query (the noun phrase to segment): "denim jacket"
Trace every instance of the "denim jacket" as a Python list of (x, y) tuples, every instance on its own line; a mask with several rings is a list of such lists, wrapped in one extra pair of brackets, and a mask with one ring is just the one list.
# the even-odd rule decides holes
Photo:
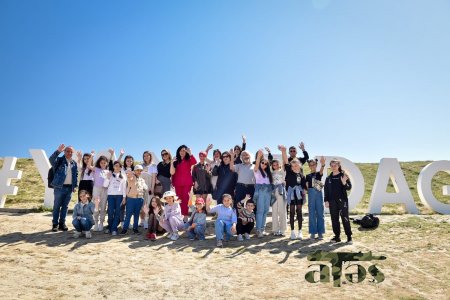
[[(50, 156), (49, 160), (53, 168), (58, 167), (57, 169), (54, 169), (54, 178), (51, 184), (56, 188), (62, 188), (64, 182), (66, 177), (68, 166), (67, 161), (65, 157), (57, 157), (61, 152), (56, 151)], [(77, 163), (73, 160), (71, 161), (72, 181), (72, 189), (77, 188), (78, 184), (78, 174)], [(60, 160), (63, 160), (61, 164)]]
[(82, 206), (81, 202), (80, 202), (76, 204), (73, 210), (73, 213), (72, 218), (75, 219), (79, 216), (83, 218), (84, 218), (88, 219), (91, 223), (92, 225), (94, 222), (93, 215), (95, 211), (95, 207), (94, 203), (90, 202), (89, 201), (86, 205)]

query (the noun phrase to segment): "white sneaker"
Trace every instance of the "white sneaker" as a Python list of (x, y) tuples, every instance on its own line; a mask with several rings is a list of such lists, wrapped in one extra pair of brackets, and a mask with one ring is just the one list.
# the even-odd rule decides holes
[(177, 233), (173, 233), (170, 239), (173, 241), (178, 240), (179, 236)]
[(244, 234), (246, 240), (250, 240), (250, 235), (247, 233)]
[(98, 226), (98, 230), (99, 232), (103, 231), (104, 227), (103, 229), (103, 223), (100, 223)]
[(300, 240), (304, 239), (303, 238), (302, 233), (299, 229), (298, 236), (297, 238)]
[(92, 238), (92, 234), (91, 231), (86, 231), (85, 234), (87, 239), (91, 239)]
[(291, 231), (291, 235), (290, 238), (291, 240), (295, 240), (297, 237), (295, 233), (295, 231)]
[(319, 233), (318, 235), (318, 239), (321, 240), (323, 240), (323, 234)]
[(263, 238), (264, 236), (264, 232), (262, 231), (258, 231), (258, 236), (257, 234), (258, 238)]
[(169, 239), (171, 239), (173, 234), (173, 233), (170, 232), (165, 236)]
[(112, 236), (117, 236), (117, 231), (113, 231), (112, 234)]
[(79, 238), (81, 236), (81, 232), (75, 231), (73, 234), (73, 238)]
[(218, 247), (222, 247), (223, 245), (223, 244), (222, 240), (217, 240), (217, 242), (216, 246)]
[(98, 224), (94, 224), (96, 225), (94, 226), (93, 231), (95, 231), (95, 232), (99, 231), (98, 227), (99, 229)]
[(243, 239), (242, 234), (239, 234), (237, 238), (238, 241), (243, 241)]
[(310, 234), (310, 239), (315, 239), (315, 234)]

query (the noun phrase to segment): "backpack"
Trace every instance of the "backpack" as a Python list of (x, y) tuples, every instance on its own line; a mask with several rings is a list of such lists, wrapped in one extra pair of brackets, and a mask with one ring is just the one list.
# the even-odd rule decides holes
[(372, 214), (366, 214), (364, 217), (360, 218), (352, 219), (354, 223), (359, 225), (363, 228), (372, 229), (377, 228), (379, 225), (379, 218), (375, 216)]
[(62, 158), (59, 158), (56, 165), (55, 169), (52, 167), (49, 169), (48, 174), (48, 178), (47, 176), (48, 182), (48, 188), (52, 188), (53, 190), (54, 186), (52, 184), (52, 182), (54, 178), (55, 173), (54, 170), (60, 168), (58, 167), (62, 164), (63, 160)]

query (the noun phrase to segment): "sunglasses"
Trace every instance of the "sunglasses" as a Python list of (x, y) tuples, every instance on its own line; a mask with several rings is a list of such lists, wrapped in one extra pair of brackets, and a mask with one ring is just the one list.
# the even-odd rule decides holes
[(230, 156), (226, 155), (224, 156), (222, 157), (224, 158), (230, 158)]
[(268, 163), (266, 162), (261, 162), (261, 165), (268, 165)]
[(296, 150), (294, 149), (290, 150), (288, 151), (290, 152), (296, 152)]
[(162, 156), (168, 155), (168, 153), (161, 153)]

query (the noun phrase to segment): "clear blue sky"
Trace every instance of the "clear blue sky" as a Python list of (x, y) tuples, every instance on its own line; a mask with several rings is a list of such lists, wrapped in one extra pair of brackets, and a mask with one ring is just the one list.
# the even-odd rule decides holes
[(375, 162), (384, 157), (396, 157), (403, 161), (450, 159), (450, 1), (429, 1), (329, 1), (325, 0), (283, 1), (42, 1), (0, 0), (0, 73), (1, 133), (0, 156), (29, 157), (28, 148), (43, 148), (49, 153), (61, 143), (72, 144), (78, 149), (85, 150), (122, 147), (138, 159), (146, 148), (158, 153), (164, 146), (174, 151), (179, 144), (188, 144), (196, 153), (210, 143), (223, 150), (241, 142), (241, 133), (246, 134), (251, 152), (265, 145), (275, 149), (277, 144), (294, 145), (303, 140), (310, 155), (340, 155), (357, 162)]

